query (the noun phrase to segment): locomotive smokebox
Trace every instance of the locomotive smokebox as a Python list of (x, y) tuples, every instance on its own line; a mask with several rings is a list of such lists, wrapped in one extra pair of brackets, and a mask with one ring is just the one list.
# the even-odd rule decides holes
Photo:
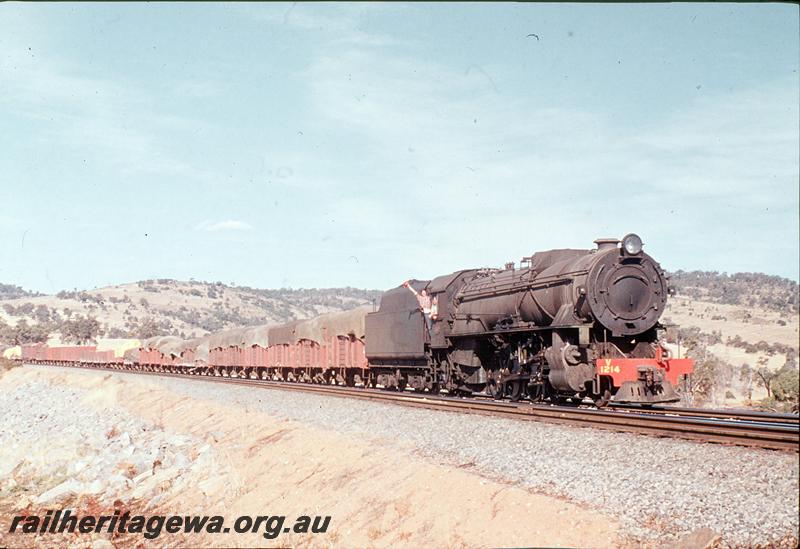
[(649, 256), (643, 253), (641, 239), (635, 235), (628, 235), (623, 239), (621, 248), (601, 248), (596, 252), (596, 260), (589, 270), (586, 282), (587, 303), (595, 319), (615, 334), (622, 335), (630, 335), (643, 332), (655, 325), (663, 312), (668, 292), (665, 277), (659, 265)]

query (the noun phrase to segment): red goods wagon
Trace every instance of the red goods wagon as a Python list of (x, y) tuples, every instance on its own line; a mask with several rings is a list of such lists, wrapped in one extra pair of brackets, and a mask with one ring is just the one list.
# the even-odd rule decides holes
[(292, 363), (292, 346), (285, 344), (271, 345), (267, 350), (268, 364), (272, 367), (289, 367)]
[(209, 353), (209, 363), (214, 366), (226, 367), (241, 366), (243, 365), (243, 351), (238, 347), (225, 347), (223, 348), (219, 348), (211, 349)]
[(82, 362), (94, 362), (96, 352), (96, 348), (92, 347), (84, 347), (79, 350), (78, 353), (77, 361)]
[(160, 365), (162, 358), (161, 352), (156, 349), (140, 348), (139, 363), (142, 364)]
[(243, 348), (239, 346), (229, 347), (230, 356), (234, 366), (245, 366), (246, 364), (245, 352)]
[(208, 338), (197, 338), (184, 343), (180, 349), (180, 363), (191, 366), (205, 366), (209, 363), (210, 353), (208, 343)]
[(244, 329), (241, 337), (245, 366), (252, 368), (265, 368), (271, 365), (268, 363), (269, 331), (272, 326), (266, 325), (254, 326)]
[(232, 359), (232, 355), (228, 346), (223, 348), (218, 348), (210, 350), (210, 362), (215, 366), (225, 367), (229, 367), (234, 365), (234, 361)]
[(45, 360), (50, 361), (55, 361), (59, 360), (61, 355), (60, 348), (56, 347), (45, 347)]
[(140, 364), (144, 364), (164, 366), (175, 365), (180, 362), (174, 358), (180, 354), (176, 351), (182, 343), (182, 339), (172, 336), (164, 336), (151, 338), (145, 341), (140, 348)]
[(228, 351), (228, 347), (224, 347), (217, 350), (217, 355), (218, 359), (217, 364), (224, 366), (231, 366), (230, 354)]
[(209, 352), (209, 365), (214, 366), (223, 366), (224, 361), (223, 360), (222, 349), (218, 348), (212, 348)]
[(210, 336), (208, 340), (209, 354), (209, 364), (218, 367), (239, 367), (244, 366), (245, 357), (244, 348), (244, 335), (245, 329), (238, 328)]
[(194, 364), (197, 360), (197, 354), (196, 349), (189, 348), (183, 351), (181, 355), (181, 359), (182, 363), (187, 364)]
[(371, 307), (361, 307), (353, 310), (333, 313), (319, 317), (319, 337), (324, 341), (326, 349), (326, 363), (329, 367), (337, 369), (360, 369), (364, 375), (368, 366), (365, 351), (364, 341), (365, 335), (365, 317)]
[(61, 347), (54, 347), (48, 348), (48, 360), (63, 362), (73, 362), (77, 363), (83, 361), (83, 357), (90, 353), (94, 353), (96, 350), (96, 346), (63, 346)]
[(254, 367), (266, 367), (270, 365), (268, 357), (268, 349), (262, 347), (258, 345), (253, 345), (248, 349), (249, 355), (249, 361), (248, 365)]
[(99, 351), (92, 347), (85, 347), (79, 353), (79, 361), (89, 363), (107, 363), (113, 361), (114, 357), (114, 350), (106, 351)]
[(310, 340), (302, 339), (293, 346), (294, 350), (291, 364), (293, 368), (298, 368), (302, 369), (309, 368), (316, 368), (323, 367), (323, 363), (320, 359), (322, 354), (320, 345), (315, 342)]
[(258, 345), (252, 345), (242, 349), (243, 365), (247, 367), (260, 368), (266, 367), (269, 365), (268, 360), (268, 354), (266, 349)]
[(46, 347), (41, 344), (36, 344), (32, 345), (23, 345), (21, 351), (21, 355), (23, 360), (27, 360), (36, 361), (45, 359)]
[(353, 336), (347, 336), (333, 335), (328, 338), (327, 349), (328, 347), (328, 364), (334, 368), (359, 368), (364, 369), (368, 367), (365, 352), (365, 346), (363, 341)]
[(270, 327), (268, 331), (268, 342), (269, 346), (267, 354), (268, 358), (268, 362), (271, 367), (286, 368), (294, 368), (294, 347), (298, 340), (295, 330), (299, 323), (295, 321), (286, 324)]

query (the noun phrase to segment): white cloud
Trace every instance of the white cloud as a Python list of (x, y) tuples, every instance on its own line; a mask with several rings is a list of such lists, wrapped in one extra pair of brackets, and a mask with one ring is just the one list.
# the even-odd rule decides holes
[[(589, 246), (596, 236), (620, 236), (630, 231), (640, 232), (655, 249), (668, 250), (667, 266), (780, 272), (795, 277), (797, 260), (798, 94), (795, 82), (776, 82), (736, 93), (722, 94), (686, 104), (681, 111), (658, 113), (657, 121), (625, 128), (600, 113), (539, 102), (531, 97), (500, 95), (480, 70), (463, 70), (402, 55), (354, 47), (321, 55), (306, 73), (313, 109), (309, 112), (322, 131), (345, 131), (363, 150), (360, 176), (372, 182), (372, 187), (361, 191), (356, 203), (351, 195), (338, 198), (335, 208), (344, 222), (361, 231), (366, 240), (387, 244), (398, 265), (430, 264), (462, 266), (480, 256), (495, 264), (503, 262), (514, 245), (526, 252), (560, 246)], [(347, 188), (348, 180), (323, 182), (330, 187)], [(426, 252), (419, 242), (436, 242), (435, 252)], [(503, 77), (483, 68), (496, 82)]]
[(253, 230), (253, 226), (245, 222), (236, 220), (226, 220), (217, 222), (204, 221), (196, 226), (194, 230), (210, 232), (231, 231), (249, 231)]
[(392, 36), (363, 30), (362, 26), (377, 14), (392, 14), (400, 18), (407, 7), (398, 4), (356, 2), (318, 3), (312, 4), (294, 2), (290, 4), (283, 3), (249, 4), (236, 5), (237, 9), (249, 19), (274, 25), (278, 25), (300, 31), (326, 34), (330, 39), (329, 45), (378, 46), (399, 45), (407, 42)]

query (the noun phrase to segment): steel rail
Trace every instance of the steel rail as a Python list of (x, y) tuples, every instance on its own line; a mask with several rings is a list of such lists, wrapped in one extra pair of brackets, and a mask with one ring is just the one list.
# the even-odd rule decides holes
[(633, 410), (642, 413), (663, 414), (685, 416), (745, 420), (749, 420), (754, 422), (791, 424), (800, 425), (800, 417), (796, 414), (787, 414), (750, 410), (728, 409), (707, 409), (665, 406), (656, 406), (643, 408), (635, 405), (609, 403), (609, 408), (621, 410)]
[[(766, 421), (749, 419), (754, 412), (749, 412), (746, 419), (724, 417), (726, 411), (677, 408), (674, 416), (671, 409), (644, 410), (624, 408), (617, 410), (596, 409), (480, 399), (468, 399), (409, 392), (394, 392), (386, 390), (264, 380), (112, 368), (104, 366), (55, 365), (57, 366), (86, 370), (94, 370), (202, 380), (269, 389), (290, 390), (385, 402), (413, 407), (536, 421), (583, 427), (591, 427), (609, 430), (724, 444), (779, 450), (800, 451), (800, 425), (789, 417), (784, 421)], [(723, 415), (701, 417), (702, 412), (719, 413)], [(782, 416), (778, 414), (765, 414), (769, 416)]]
[[(621, 411), (630, 411), (643, 414), (664, 415), (699, 418), (710, 418), (751, 421), (755, 423), (769, 423), (793, 425), (800, 425), (800, 418), (797, 414), (769, 412), (753, 410), (731, 409), (716, 409), (694, 408), (665, 405), (641, 406), (643, 405), (610, 402), (605, 409), (613, 409)], [(578, 404), (566, 405), (560, 405), (565, 408), (589, 407), (596, 409), (586, 401)], [(469, 398), (489, 400), (493, 397), (483, 394), (476, 394)]]

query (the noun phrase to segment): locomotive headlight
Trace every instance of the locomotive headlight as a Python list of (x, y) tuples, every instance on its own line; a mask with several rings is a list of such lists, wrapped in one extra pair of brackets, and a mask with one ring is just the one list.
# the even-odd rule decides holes
[(622, 246), (628, 255), (636, 255), (641, 253), (643, 244), (641, 238), (637, 235), (632, 233), (625, 236), (622, 241)]

